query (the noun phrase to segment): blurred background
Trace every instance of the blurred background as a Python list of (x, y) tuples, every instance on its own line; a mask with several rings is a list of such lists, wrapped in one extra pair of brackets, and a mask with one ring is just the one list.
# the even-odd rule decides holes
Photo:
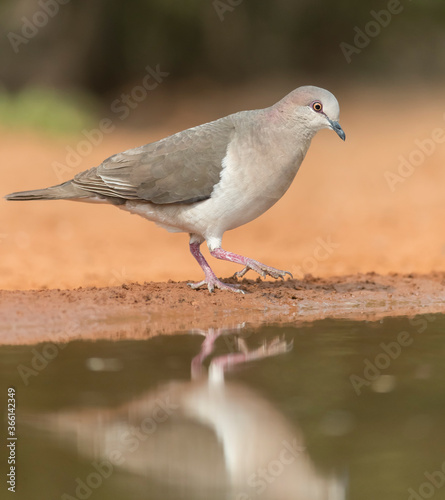
[[(445, 4), (428, 0), (362, 1), (229, 0), (135, 0), (129, 4), (100, 0), (0, 0), (0, 142), (3, 156), (0, 177), (2, 193), (54, 185), (122, 150), (157, 140), (167, 135), (240, 110), (269, 106), (300, 85), (313, 84), (330, 89), (339, 99), (346, 144), (327, 131), (317, 137), (291, 190), (280, 203), (258, 220), (227, 235), (223, 244), (229, 249), (294, 272), (297, 278), (308, 273), (320, 275), (354, 272), (426, 272), (445, 269), (445, 240), (442, 236), (444, 146), (432, 132), (445, 129), (443, 83), (445, 72)], [(14, 204), (0, 201), (0, 286), (7, 288), (117, 284), (127, 280), (199, 279), (200, 269), (188, 253), (186, 236), (171, 235), (112, 207), (95, 207), (67, 202)], [(316, 247), (328, 239), (335, 243), (325, 259), (317, 259)], [(235, 265), (218, 262), (214, 268), (222, 276), (234, 273)]]
[[(170, 72), (171, 84), (187, 79), (204, 79), (207, 84), (234, 84), (268, 76), (327, 78), (348, 81), (351, 77), (364, 80), (411, 79), (425, 81), (445, 75), (445, 5), (440, 2), (418, 0), (366, 1), (358, 3), (350, 0), (328, 1), (258, 0), (254, 2), (239, 0), (135, 0), (128, 5), (113, 1), (95, 0), (74, 2), (67, 0), (1, 0), (1, 38), (4, 44), (0, 74), (5, 90), (16, 92), (32, 85), (68, 91), (81, 91), (102, 101), (124, 86), (143, 77), (146, 65), (160, 63), (163, 69)], [(340, 44), (353, 46), (357, 28), (364, 33), (356, 47), (361, 53), (352, 51), (350, 64), (346, 64), (344, 52), (352, 50)]]

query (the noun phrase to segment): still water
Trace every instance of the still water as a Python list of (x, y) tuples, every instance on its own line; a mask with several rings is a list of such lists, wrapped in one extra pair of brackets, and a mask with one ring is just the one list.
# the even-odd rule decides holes
[(445, 499), (445, 315), (430, 315), (411, 318), (389, 318), (376, 322), (325, 320), (301, 326), (251, 328), (246, 326), (195, 331), (137, 341), (78, 341), (63, 345), (1, 346), (1, 393), (6, 407), (7, 387), (15, 387), (16, 411), (16, 493), (13, 497), (6, 485), (7, 456), (6, 437), (2, 440), (0, 498), (43, 500), (62, 499), (118, 499), (343, 500)]

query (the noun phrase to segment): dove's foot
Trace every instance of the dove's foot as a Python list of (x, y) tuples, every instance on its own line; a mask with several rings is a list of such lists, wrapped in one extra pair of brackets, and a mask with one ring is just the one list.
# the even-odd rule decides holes
[(230, 285), (223, 282), (218, 279), (212, 270), (209, 265), (200, 251), (200, 243), (190, 243), (190, 250), (192, 254), (198, 262), (203, 270), (205, 274), (205, 279), (200, 282), (196, 283), (187, 283), (193, 289), (197, 289), (202, 286), (206, 285), (209, 291), (209, 292), (213, 292), (215, 288), (221, 289), (243, 294), (246, 292), (239, 288), (239, 285)]
[(293, 342), (288, 342), (283, 338), (276, 337), (269, 341), (265, 341), (262, 346), (254, 350), (248, 348), (246, 342), (241, 338), (237, 339), (238, 348), (240, 352), (232, 353), (220, 356), (212, 360), (209, 368), (211, 369), (216, 367), (224, 372), (229, 368), (238, 364), (242, 364), (254, 360), (263, 359), (286, 353), (291, 351), (293, 347)]
[[(270, 276), (276, 279), (280, 278), (284, 279), (287, 273), (292, 279), (292, 273), (268, 266), (257, 261), (240, 255), (229, 252), (220, 248), (216, 248), (210, 251), (211, 255), (219, 259), (245, 265), (244, 269), (234, 274), (238, 278), (242, 278), (250, 268), (263, 277)], [(219, 280), (214, 273), (200, 251), (200, 243), (196, 242), (191, 242), (190, 247), (191, 253), (199, 263), (205, 274), (205, 279), (197, 283), (188, 283), (191, 288), (196, 289), (206, 285), (209, 291), (213, 292), (215, 288), (240, 293), (246, 293), (236, 285), (229, 285)]]
[(239, 285), (233, 285), (227, 284), (221, 281), (214, 275), (213, 277), (208, 277), (200, 282), (196, 283), (187, 283), (193, 289), (197, 289), (201, 287), (206, 285), (209, 291), (209, 292), (213, 292), (215, 288), (221, 289), (243, 294), (246, 292), (239, 288)]
[(263, 277), (270, 276), (276, 279), (281, 278), (283, 279), (287, 273), (292, 279), (292, 275), (290, 272), (281, 270), (268, 266), (257, 261), (243, 256), (226, 251), (221, 248), (218, 248), (211, 251), (212, 256), (216, 257), (216, 258), (241, 264), (245, 266), (241, 271), (235, 273), (235, 276), (239, 278), (243, 277), (250, 269), (253, 270)]
[(233, 277), (242, 278), (249, 270), (253, 270), (259, 274), (263, 277), (270, 276), (276, 279), (281, 278), (283, 280), (286, 274), (293, 278), (292, 274), (287, 271), (277, 269), (266, 265), (252, 259), (247, 259), (246, 266), (242, 270), (235, 273)]

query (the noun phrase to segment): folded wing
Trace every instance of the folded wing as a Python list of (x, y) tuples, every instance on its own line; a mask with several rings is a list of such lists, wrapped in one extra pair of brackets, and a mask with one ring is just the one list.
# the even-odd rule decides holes
[(82, 189), (96, 195), (127, 200), (144, 200), (158, 204), (191, 203), (209, 198), (215, 185), (219, 181), (222, 168), (222, 161), (235, 131), (234, 124), (230, 116), (216, 121), (186, 130), (154, 143), (148, 144), (110, 157), (97, 167), (76, 175), (72, 183)]

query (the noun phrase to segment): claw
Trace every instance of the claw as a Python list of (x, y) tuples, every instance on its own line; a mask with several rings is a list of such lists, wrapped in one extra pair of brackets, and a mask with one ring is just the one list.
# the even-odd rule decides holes
[(263, 277), (265, 277), (268, 275), (276, 279), (280, 278), (284, 281), (286, 274), (290, 276), (293, 280), (293, 276), (290, 272), (277, 269), (270, 267), (253, 260), (249, 259), (246, 266), (240, 271), (234, 273), (233, 277), (242, 278), (249, 270), (253, 270)]
[(233, 277), (240, 278), (241, 278), (251, 269), (247, 266), (240, 271), (234, 273)]
[(205, 280), (197, 283), (187, 283), (193, 289), (197, 289), (202, 286), (206, 285), (210, 293), (214, 292), (215, 287), (221, 290), (226, 290), (231, 291), (236, 293), (245, 294), (245, 291), (240, 288), (239, 289), (239, 285), (233, 285), (227, 284), (215, 278), (216, 279), (210, 279), (209, 281)]
[(187, 283), (187, 285), (191, 287), (193, 289), (197, 289), (206, 284), (206, 282), (204, 279), (203, 281), (196, 283)]

